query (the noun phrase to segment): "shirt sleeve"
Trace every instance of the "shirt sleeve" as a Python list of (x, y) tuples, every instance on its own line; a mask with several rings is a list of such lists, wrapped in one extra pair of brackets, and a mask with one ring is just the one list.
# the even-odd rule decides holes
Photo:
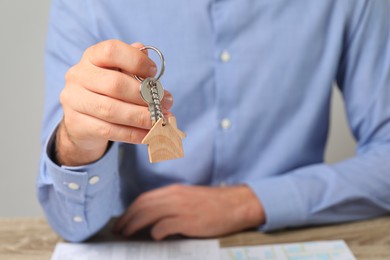
[(353, 133), (358, 142), (356, 156), (347, 160), (331, 165), (323, 163), (303, 167), (281, 175), (262, 180), (249, 180), (245, 183), (252, 188), (264, 206), (266, 217), (266, 223), (261, 228), (264, 232), (289, 227), (339, 222), (366, 219), (390, 213), (390, 61), (390, 1), (357, 1), (354, 5), (346, 30), (344, 44), (344, 51), (341, 57), (337, 78), (337, 82), (343, 94), (349, 123)]
[(37, 184), (38, 198), (50, 224), (56, 232), (69, 241), (82, 241), (94, 234), (114, 215), (119, 213), (121, 209), (119, 194), (120, 190), (118, 171), (118, 144), (114, 143), (103, 157), (98, 161), (89, 165), (77, 167), (61, 167), (55, 164), (49, 156), (58, 123), (63, 116), (59, 100), (59, 95), (65, 83), (64, 76), (69, 68), (78, 62), (86, 48), (97, 42), (98, 36), (94, 26), (92, 12), (88, 1), (66, 0), (54, 0), (51, 7), (50, 18), (45, 55), (45, 72), (46, 88), (44, 120), (41, 139), (42, 143), (42, 153)]

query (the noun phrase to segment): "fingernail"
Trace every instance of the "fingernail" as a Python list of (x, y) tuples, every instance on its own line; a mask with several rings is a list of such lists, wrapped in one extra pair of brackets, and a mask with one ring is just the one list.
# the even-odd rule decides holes
[(173, 103), (173, 99), (172, 95), (168, 94), (167, 96), (166, 94), (161, 102), (162, 106), (165, 108), (169, 108), (171, 107)]
[(156, 75), (157, 71), (157, 67), (155, 66), (151, 66), (153, 67), (150, 67), (149, 71), (149, 75), (153, 77), (154, 76)]

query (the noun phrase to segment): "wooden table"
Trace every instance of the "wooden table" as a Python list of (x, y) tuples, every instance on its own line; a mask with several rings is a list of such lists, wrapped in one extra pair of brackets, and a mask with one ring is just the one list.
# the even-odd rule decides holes
[[(354, 254), (358, 259), (390, 259), (390, 216), (376, 219), (358, 222), (337, 225), (290, 230), (281, 231), (269, 234), (264, 234), (257, 232), (246, 232), (226, 237), (220, 238), (221, 247), (282, 243), (322, 240), (331, 240), (344, 239)], [(63, 240), (51, 230), (47, 223), (44, 219), (36, 218), (17, 218), (13, 219), (0, 219), (0, 259), (5, 260), (9, 259), (16, 260), (23, 259), (34, 260), (38, 260), (50, 259), (52, 253), (57, 242), (62, 242)], [(103, 232), (91, 240), (100, 240), (113, 239), (112, 235), (106, 232)]]

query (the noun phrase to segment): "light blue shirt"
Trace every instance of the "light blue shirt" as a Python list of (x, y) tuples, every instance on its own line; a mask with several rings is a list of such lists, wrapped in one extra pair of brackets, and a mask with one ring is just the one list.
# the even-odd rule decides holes
[[(52, 4), (46, 51), (46, 91), (45, 114), (42, 135), (43, 150), (38, 181), (38, 197), (53, 228), (67, 240), (78, 241), (86, 239), (103, 227), (111, 217), (119, 215), (142, 192), (174, 183), (212, 186), (246, 184), (253, 190), (263, 205), (266, 213), (266, 223), (258, 229), (268, 231), (290, 227), (357, 220), (388, 214), (390, 210), (390, 2), (386, 0), (200, 0), (193, 1), (173, 0), (168, 1), (146, 0), (139, 1), (117, 0), (54, 0)], [(105, 156), (93, 164), (77, 167), (59, 167), (49, 158), (53, 133), (62, 116), (59, 94), (65, 84), (64, 75), (68, 69), (79, 61), (86, 48), (98, 42), (114, 38), (130, 43), (139, 42), (158, 47), (164, 54), (167, 62), (166, 71), (160, 82), (174, 95), (175, 103), (172, 109), (179, 126), (188, 136), (184, 140), (185, 158), (153, 164), (149, 164), (146, 146), (121, 143), (114, 143)], [(358, 143), (356, 157), (334, 164), (324, 164), (324, 151), (328, 135), (331, 91), (334, 82), (338, 83), (343, 95), (350, 127)]]

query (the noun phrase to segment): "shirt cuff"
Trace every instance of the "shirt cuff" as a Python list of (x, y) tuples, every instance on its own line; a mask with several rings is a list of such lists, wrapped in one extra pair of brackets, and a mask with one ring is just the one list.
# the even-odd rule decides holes
[(66, 198), (74, 200), (80, 203), (84, 203), (87, 195), (92, 195), (103, 189), (119, 178), (118, 169), (118, 143), (114, 142), (102, 158), (90, 164), (73, 167), (57, 165), (50, 157), (50, 152), (53, 145), (56, 130), (54, 130), (46, 145), (46, 150), (44, 154), (44, 162), (47, 168), (47, 176), (54, 186), (55, 190), (65, 196)]
[(265, 224), (258, 228), (259, 230), (264, 232), (282, 229), (287, 227), (305, 225), (306, 211), (298, 189), (288, 175), (281, 175), (283, 176), (271, 177), (266, 179), (253, 181), (244, 181), (244, 183), (252, 189), (261, 203), (264, 209), (266, 219)]

